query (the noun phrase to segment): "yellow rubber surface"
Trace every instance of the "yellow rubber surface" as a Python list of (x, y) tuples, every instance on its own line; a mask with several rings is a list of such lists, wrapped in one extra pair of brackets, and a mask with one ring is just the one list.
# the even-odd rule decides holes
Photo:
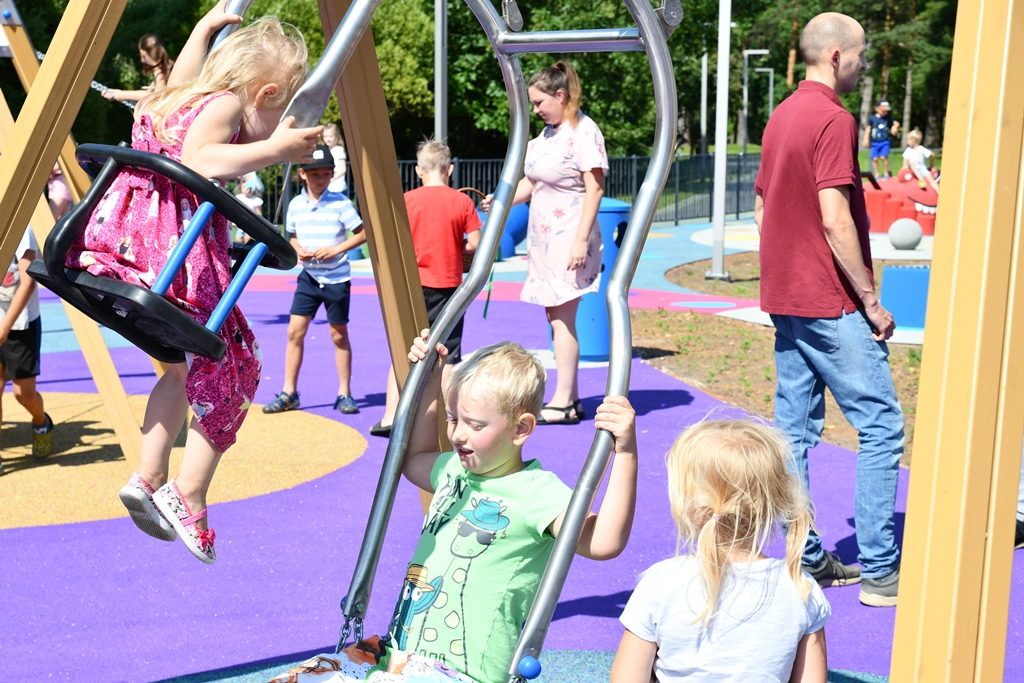
[[(29, 416), (8, 391), (3, 396), (3, 424), (0, 433), (0, 449), (6, 474), (0, 477), (0, 529), (127, 517), (117, 495), (131, 474), (117, 445), (112, 428), (105, 422), (105, 411), (97, 394), (44, 393), (45, 409), (55, 422), (52, 456), (38, 462), (31, 457), (32, 433)], [(361, 434), (340, 422), (298, 410), (268, 416), (254, 403), (239, 433), (237, 443), (225, 453), (218, 467), (208, 498), (210, 504), (241, 499), (292, 487), (346, 466), (364, 453), (368, 443)], [(170, 473), (173, 478), (181, 461), (185, 433), (183, 429), (172, 451)], [(148, 397), (133, 395), (128, 397), (141, 425)]]

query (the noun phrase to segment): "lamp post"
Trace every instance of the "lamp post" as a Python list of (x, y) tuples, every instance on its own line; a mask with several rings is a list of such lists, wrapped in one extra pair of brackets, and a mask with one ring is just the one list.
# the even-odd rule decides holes
[(744, 69), (743, 74), (743, 101), (742, 106), (743, 114), (742, 118), (743, 124), (743, 152), (745, 156), (747, 150), (748, 136), (748, 59), (749, 55), (766, 55), (770, 52), (766, 49), (749, 49), (742, 52)]
[(768, 67), (763, 68), (754, 68), (755, 73), (768, 73), (769, 75), (768, 113), (768, 118), (770, 118), (773, 112), (774, 106), (774, 68)]
[(434, 40), (434, 75), (435, 81), (434, 104), (435, 111), (434, 122), (434, 138), (440, 142), (447, 142), (448, 126), (448, 85), (447, 62), (448, 33), (447, 28), (447, 0), (434, 0), (435, 31)]

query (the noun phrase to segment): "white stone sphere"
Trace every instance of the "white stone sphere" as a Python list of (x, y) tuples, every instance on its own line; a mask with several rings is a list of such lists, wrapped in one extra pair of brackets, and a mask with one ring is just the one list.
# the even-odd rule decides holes
[(893, 222), (888, 231), (888, 235), (890, 242), (895, 249), (900, 250), (912, 250), (917, 248), (921, 241), (922, 237), (922, 229), (919, 223), (915, 220), (911, 218), (901, 218)]

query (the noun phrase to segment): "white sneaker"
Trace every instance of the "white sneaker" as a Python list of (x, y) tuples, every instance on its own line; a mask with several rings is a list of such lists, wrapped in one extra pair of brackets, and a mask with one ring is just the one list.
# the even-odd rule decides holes
[(154, 489), (147, 481), (137, 474), (133, 474), (132, 478), (125, 486), (120, 489), (119, 496), (122, 503), (129, 513), (132, 520), (138, 528), (147, 534), (160, 540), (171, 542), (177, 540), (177, 533), (173, 527), (154, 506), (152, 498)]

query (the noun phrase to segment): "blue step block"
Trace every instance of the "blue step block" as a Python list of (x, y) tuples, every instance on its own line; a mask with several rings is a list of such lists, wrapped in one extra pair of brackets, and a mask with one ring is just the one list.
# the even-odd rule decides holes
[(898, 329), (924, 329), (930, 274), (930, 266), (924, 266), (887, 266), (883, 268), (880, 299), (882, 306), (892, 314)]

